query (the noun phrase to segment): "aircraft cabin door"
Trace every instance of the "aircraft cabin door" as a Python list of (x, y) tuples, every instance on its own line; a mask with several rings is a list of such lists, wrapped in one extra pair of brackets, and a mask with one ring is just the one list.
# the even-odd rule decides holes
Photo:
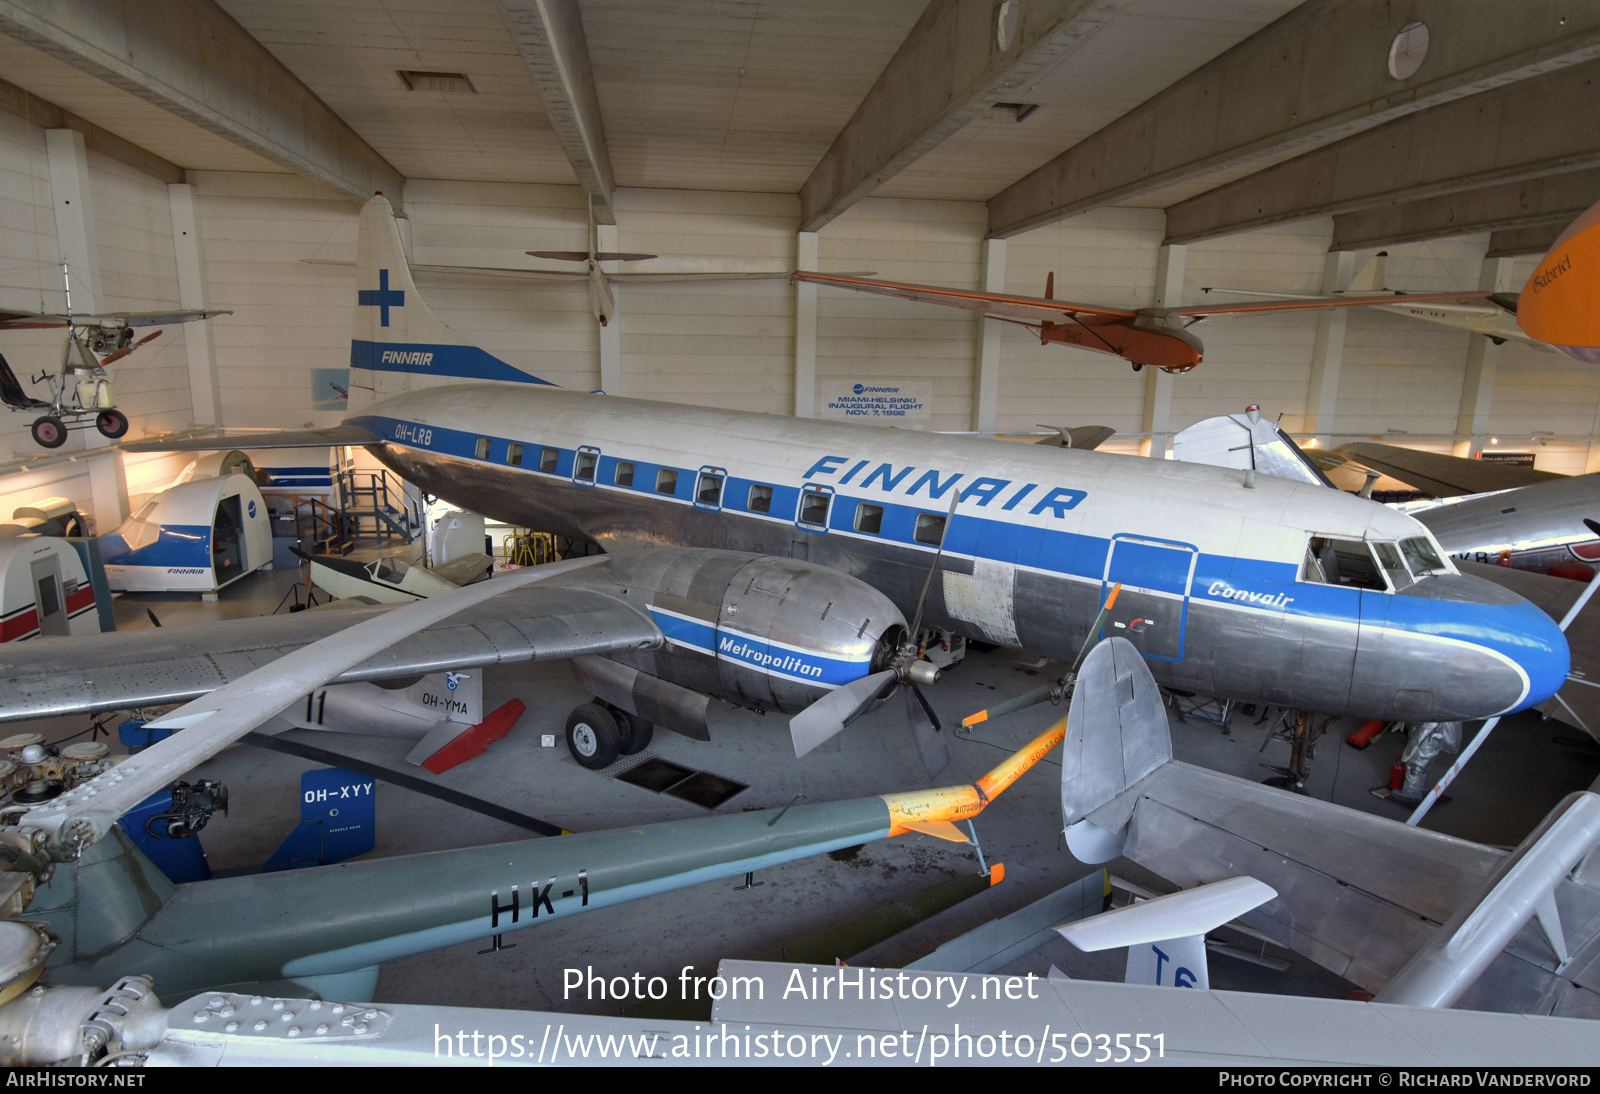
[(31, 564), (31, 573), (35, 594), (35, 601), (39, 622), (39, 637), (70, 636), (70, 625), (62, 590), (59, 560), (52, 555), (45, 558), (33, 560)]
[(1191, 586), (1198, 559), (1198, 549), (1190, 544), (1119, 534), (1112, 538), (1100, 598), (1102, 604), (1113, 586), (1120, 583), (1123, 587), (1100, 637), (1125, 637), (1147, 658), (1177, 662), (1184, 656), (1184, 639)]

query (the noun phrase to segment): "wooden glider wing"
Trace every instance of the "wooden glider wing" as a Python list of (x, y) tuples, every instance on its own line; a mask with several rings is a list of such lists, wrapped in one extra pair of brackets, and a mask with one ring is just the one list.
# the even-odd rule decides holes
[(1090, 316), (1129, 320), (1138, 317), (1138, 310), (1008, 294), (1001, 294), (892, 282), (868, 278), (819, 274), (800, 270), (793, 275), (796, 280), (975, 311), (1002, 318), (1032, 322), (1058, 322)]

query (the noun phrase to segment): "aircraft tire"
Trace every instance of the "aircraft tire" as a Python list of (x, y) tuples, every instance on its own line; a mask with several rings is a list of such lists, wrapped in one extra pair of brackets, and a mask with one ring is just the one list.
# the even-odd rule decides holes
[(596, 704), (583, 704), (573, 710), (566, 723), (566, 739), (570, 754), (579, 765), (592, 770), (600, 770), (615, 762), (620, 752), (623, 739), (616, 717), (609, 711)]
[(99, 413), (96, 418), (96, 428), (103, 435), (111, 439), (118, 439), (125, 435), (129, 428), (129, 421), (123, 413), (115, 409), (107, 409)]
[(37, 419), (33, 424), (31, 429), (33, 440), (42, 447), (52, 449), (62, 446), (67, 439), (67, 430), (61, 419), (53, 416), (45, 416)]
[(619, 753), (624, 756), (636, 755), (648, 747), (652, 740), (654, 727), (652, 723), (640, 716), (620, 709), (613, 710), (623, 734), (623, 738)]

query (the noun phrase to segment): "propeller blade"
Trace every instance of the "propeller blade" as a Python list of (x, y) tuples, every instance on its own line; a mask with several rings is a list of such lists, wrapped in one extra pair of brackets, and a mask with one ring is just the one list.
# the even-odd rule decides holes
[(100, 360), (101, 367), (111, 364), (127, 356), (132, 352), (134, 347), (127, 347), (115, 351)]
[(658, 255), (652, 254), (621, 252), (598, 252), (594, 255), (595, 261), (640, 261), (658, 258)]
[(948, 766), (951, 757), (936, 714), (918, 688), (913, 684), (904, 688), (907, 717), (916, 747), (930, 780), (934, 779)]
[(796, 757), (801, 757), (843, 730), (877, 700), (885, 695), (897, 683), (898, 675), (894, 669), (888, 669), (862, 678), (837, 688), (790, 719), (790, 726)]
[[(961, 722), (964, 728), (1026, 708), (1049, 699), (1062, 684), (1040, 686), (995, 706), (968, 716)], [(1108, 620), (1121, 588), (1119, 582), (1112, 589), (1089, 631), (1083, 645), (1063, 680), (1071, 680), (1080, 669), (1084, 661), (1099, 640), (1099, 634)]]
[(154, 332), (139, 339), (134, 345), (137, 346), (142, 345), (158, 337), (164, 332), (161, 328)]
[(914, 644), (917, 640), (920, 632), (920, 625), (927, 597), (929, 593), (934, 574), (937, 572), (942, 556), (943, 547), (948, 535), (961, 491), (956, 487), (941, 536), (940, 543), (924, 584), (911, 627), (908, 633), (908, 641)]
[(1068, 676), (1075, 675), (1081, 667), (1085, 659), (1099, 640), (1099, 635), (1108, 620), (1121, 588), (1121, 584), (1117, 583), (1113, 587), (1106, 601), (1088, 632), (1084, 643), (1069, 670)]
[(146, 612), (149, 619), (153, 626), (157, 628), (161, 628), (162, 624), (152, 609), (147, 607)]
[(997, 718), (1047, 700), (1050, 696), (1053, 689), (1052, 685), (1043, 685), (995, 706), (968, 716), (962, 722), (962, 727), (970, 727), (981, 723), (992, 718)]
[(529, 251), (525, 253), (535, 257), (553, 260), (587, 262), (590, 257), (589, 252), (567, 251)]

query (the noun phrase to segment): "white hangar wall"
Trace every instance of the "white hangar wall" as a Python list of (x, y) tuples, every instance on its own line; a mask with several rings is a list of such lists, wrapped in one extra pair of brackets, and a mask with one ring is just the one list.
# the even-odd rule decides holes
[[(196, 172), (211, 305), (235, 312), (212, 322), (225, 425), (237, 428), (295, 427), (336, 422), (341, 413), (312, 382), (311, 370), (347, 368), (355, 248), (356, 204), (293, 175)], [(796, 293), (785, 279), (622, 285), (615, 328), (624, 394), (781, 414), (794, 412)], [(982, 320), (963, 312), (823, 288), (817, 292), (816, 393), (867, 380), (931, 382), (933, 413), (910, 428), (971, 429)], [(1456, 435), (1469, 336), (1384, 313), (1355, 311), (1348, 319), (1333, 441), (1374, 435), (1447, 451)], [(611, 246), (663, 256), (622, 269), (750, 272), (790, 269), (796, 262), (797, 203), (790, 195), (623, 189), (616, 195), (621, 225)], [(413, 262), (444, 265), (522, 266), (531, 249), (585, 249), (585, 207), (577, 187), (411, 180), (405, 194)], [(601, 344), (585, 288), (423, 273), (416, 280), (440, 316), (466, 336), (529, 372), (580, 391), (599, 387)], [(985, 211), (981, 203), (882, 198), (861, 201), (819, 233), (819, 269), (965, 287), (979, 284)], [(1169, 430), (1255, 402), (1303, 434), (1317, 317), (1306, 313), (1201, 322), (1207, 361), (1192, 374), (1173, 378)], [(1007, 291), (1040, 296), (1052, 271), (1057, 296), (1132, 306), (1151, 303), (1164, 222), (1160, 210), (1111, 207), (1009, 239), (1004, 280)], [(1040, 343), (1030, 331), (1008, 324), (1001, 339), (997, 426), (1026, 431), (1038, 424), (1107, 424), (1122, 433), (1109, 447), (1133, 451), (1141, 441), (1148, 377), (1106, 356)], [(104, 308), (121, 311), (178, 306), (177, 271), (166, 185), (92, 152), (88, 158)], [(1515, 343), (1500, 346), (1489, 429), (1508, 447), (1537, 450), (1540, 467), (1571, 473), (1584, 470), (1600, 402), (1600, 371)], [(19, 118), (0, 114), (0, 308), (62, 307), (57, 240), (43, 130)], [(1199, 302), (1208, 285), (1318, 290), (1332, 222), (1317, 220), (1191, 245), (1185, 253), (1183, 301)], [(193, 425), (183, 328), (175, 326), (115, 371), (119, 396), (137, 435)], [(1390, 284), (1410, 289), (1475, 287), (1487, 239), (1479, 236), (1390, 248)], [(59, 333), (15, 331), (0, 335), (0, 347), (23, 379), (56, 360)], [(26, 414), (0, 416), (0, 462), (35, 454)], [(0, 480), (0, 507), (39, 490)], [(122, 474), (125, 487), (172, 472), (154, 465)], [(1529, 259), (1516, 264), (1516, 285), (1533, 269)]]

